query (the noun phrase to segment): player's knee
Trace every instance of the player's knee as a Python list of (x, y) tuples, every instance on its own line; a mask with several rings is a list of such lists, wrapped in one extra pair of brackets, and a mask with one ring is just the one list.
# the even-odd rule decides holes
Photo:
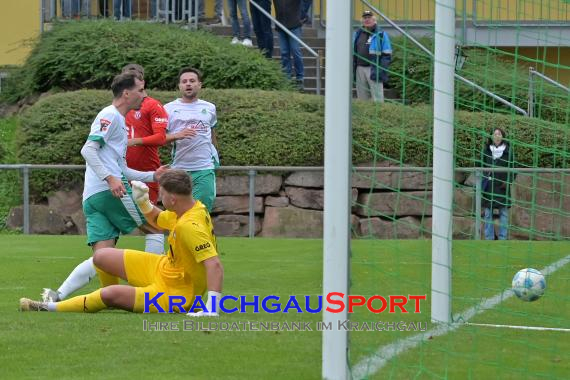
[(104, 263), (107, 257), (112, 254), (113, 248), (101, 248), (97, 250), (96, 250), (93, 255), (93, 262), (96, 267), (101, 267)]
[(102, 288), (101, 291), (101, 298), (103, 302), (106, 306), (114, 306), (116, 305), (117, 295), (115, 291), (114, 290), (115, 286), (107, 286), (109, 287)]

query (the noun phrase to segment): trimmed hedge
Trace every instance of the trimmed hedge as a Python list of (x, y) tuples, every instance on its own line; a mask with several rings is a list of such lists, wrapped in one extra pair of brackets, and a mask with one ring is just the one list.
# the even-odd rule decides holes
[[(204, 90), (200, 97), (216, 104), (218, 112), (218, 139), (223, 165), (314, 166), (323, 165), (324, 101), (323, 97), (287, 92), (243, 90)], [(18, 138), (18, 160), (23, 163), (84, 164), (80, 151), (88, 134), (93, 119), (100, 110), (111, 102), (112, 95), (106, 91), (84, 90), (54, 95), (42, 99), (23, 113)], [(432, 166), (432, 112), (429, 106), (412, 107), (393, 104), (380, 105), (369, 102), (355, 101), (353, 105), (353, 160), (355, 164), (389, 160), (395, 163), (423, 166)], [(457, 166), (479, 166), (481, 146), (493, 127), (502, 127), (513, 140), (518, 165), (557, 167), (568, 165), (570, 158), (567, 147), (569, 129), (561, 125), (533, 119), (495, 114), (458, 111), (456, 115), (456, 140)], [(35, 171), (31, 179), (33, 196), (40, 197), (56, 189), (70, 186), (82, 179), (83, 172)], [(165, 103), (174, 99), (177, 94), (173, 92), (155, 92), (150, 95)]]
[[(459, 74), (527, 111), (528, 93), (528, 67), (532, 64), (521, 56), (515, 64), (511, 55), (501, 50), (493, 49), (468, 48), (463, 51), (468, 57)], [(393, 61), (391, 68), (390, 85), (399, 91), (403, 98), (413, 104), (431, 104), (433, 93), (433, 60), (406, 37), (394, 37), (393, 42)], [(570, 97), (562, 91), (539, 80), (535, 89), (538, 105), (535, 113), (539, 118), (563, 124), (570, 124)], [(456, 81), (456, 102), (458, 107), (463, 110), (510, 113), (511, 109), (507, 107), (481, 92), (476, 90), (460, 81)], [(433, 52), (433, 40), (428, 38), (421, 38), (417, 40), (424, 45), (427, 49)]]
[(144, 66), (147, 87), (164, 90), (176, 89), (178, 72), (182, 67), (193, 66), (204, 72), (204, 85), (211, 88), (233, 88), (288, 89), (290, 84), (283, 74), (278, 62), (265, 59), (257, 50), (231, 45), (228, 40), (202, 31), (187, 31), (176, 26), (133, 21), (122, 23), (110, 21), (57, 22), (52, 29), (41, 36), (24, 65), (13, 73), (3, 87), (2, 98), (6, 101), (13, 102), (32, 94), (45, 92), (52, 89), (75, 90), (86, 88), (97, 89), (108, 89), (113, 78), (126, 63), (135, 62)]

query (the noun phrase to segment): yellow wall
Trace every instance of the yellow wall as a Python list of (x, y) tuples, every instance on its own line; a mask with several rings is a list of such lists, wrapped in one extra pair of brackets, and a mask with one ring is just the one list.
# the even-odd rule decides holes
[[(563, 21), (570, 22), (570, 2), (563, 0), (476, 0), (476, 18), (480, 21), (525, 21), (540, 20)], [(370, 0), (371, 4), (391, 19), (396, 20), (433, 21), (435, 13), (435, 0)], [(359, 20), (363, 10), (369, 9), (361, 1), (354, 0), (354, 19)], [(466, 0), (466, 13), (469, 19), (473, 14), (473, 0)], [(456, 0), (456, 14), (461, 17), (463, 10), (464, 0)], [(320, 0), (313, 0), (318, 10)]]
[(24, 46), (27, 40), (35, 38), (39, 35), (40, 23), (40, 0), (2, 0), (0, 8), (0, 65), (15, 65), (22, 64), (26, 57), (29, 51), (29, 47)]
[[(540, 48), (522, 47), (524, 48), (519, 48), (517, 53), (521, 58), (521, 62), (528, 66), (532, 66), (539, 72), (543, 73), (551, 78), (568, 87), (570, 87), (570, 47), (556, 47)], [(499, 49), (515, 54), (515, 49), (510, 47), (503, 47)], [(530, 58), (525, 61), (524, 57)], [(535, 64), (532, 60), (538, 61)], [(564, 65), (566, 69), (562, 68)]]

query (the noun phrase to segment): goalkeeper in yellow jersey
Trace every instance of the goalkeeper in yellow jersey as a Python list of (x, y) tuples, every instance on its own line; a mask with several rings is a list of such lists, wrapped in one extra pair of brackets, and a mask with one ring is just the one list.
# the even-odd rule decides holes
[[(218, 256), (215, 237), (209, 213), (201, 202), (193, 199), (191, 179), (184, 170), (168, 170), (160, 177), (159, 183), (162, 202), (167, 211), (163, 211), (149, 203), (148, 188), (143, 182), (133, 181), (132, 185), (134, 198), (150, 224), (161, 229), (170, 231), (168, 238), (169, 248), (166, 257), (149, 253), (127, 249), (103, 248), (96, 251), (93, 260), (104, 287), (86, 295), (82, 295), (60, 302), (38, 302), (23, 297), (20, 301), (20, 311), (95, 312), (111, 307), (136, 312), (164, 312), (182, 311), (179, 307), (172, 309), (169, 303), (169, 295), (178, 300), (186, 300), (181, 309), (188, 311), (192, 306), (197, 295), (203, 296), (207, 290), (208, 296), (205, 310), (195, 313), (187, 313), (192, 316), (217, 316), (223, 281), (223, 268)], [(130, 285), (117, 285), (117, 277), (127, 280)]]

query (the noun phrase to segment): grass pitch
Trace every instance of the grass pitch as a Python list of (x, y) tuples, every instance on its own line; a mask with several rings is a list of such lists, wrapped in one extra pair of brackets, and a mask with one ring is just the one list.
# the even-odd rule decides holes
[[(84, 237), (0, 235), (0, 379), (19, 378), (151, 378), (162, 377), (204, 379), (319, 379), (321, 372), (321, 333), (316, 331), (232, 331), (228, 332), (166, 331), (143, 331), (143, 322), (177, 322), (181, 326), (186, 317), (182, 315), (139, 315), (116, 310), (90, 314), (60, 313), (21, 313), (17, 311), (19, 297), (37, 298), (42, 287), (57, 287), (73, 268), (91, 253), (84, 243)], [(532, 331), (465, 326), (445, 335), (425, 340), (416, 347), (391, 358), (386, 365), (369, 378), (474, 378), (567, 378), (570, 371), (570, 332)], [(318, 240), (292, 240), (219, 238), (219, 245), (225, 269), (224, 294), (254, 296), (318, 295), (322, 293), (322, 242)], [(423, 302), (420, 314), (372, 314), (360, 308), (351, 316), (352, 320), (362, 322), (426, 322), (430, 330), (431, 241), (396, 241), (354, 240), (351, 262), (351, 294), (373, 295), (410, 294), (427, 294), (429, 301)], [(454, 243), (453, 264), (453, 310), (456, 315), (509, 287), (514, 272), (524, 267), (542, 268), (570, 254), (570, 243), (520, 242), (461, 242)], [(513, 297), (476, 316), (471, 322), (498, 324), (570, 328), (570, 264), (548, 277), (546, 295), (537, 302), (525, 303)], [(350, 335), (350, 365), (370, 362), (379, 348), (402, 340), (417, 333), (393, 331), (352, 331)], [(222, 315), (217, 321), (236, 322), (311, 322), (313, 328), (323, 315), (303, 313), (253, 314), (250, 307), (247, 314)], [(124, 237), (118, 246), (142, 249), (144, 240), (139, 237)], [(87, 292), (97, 288), (95, 281), (81, 292)]]

